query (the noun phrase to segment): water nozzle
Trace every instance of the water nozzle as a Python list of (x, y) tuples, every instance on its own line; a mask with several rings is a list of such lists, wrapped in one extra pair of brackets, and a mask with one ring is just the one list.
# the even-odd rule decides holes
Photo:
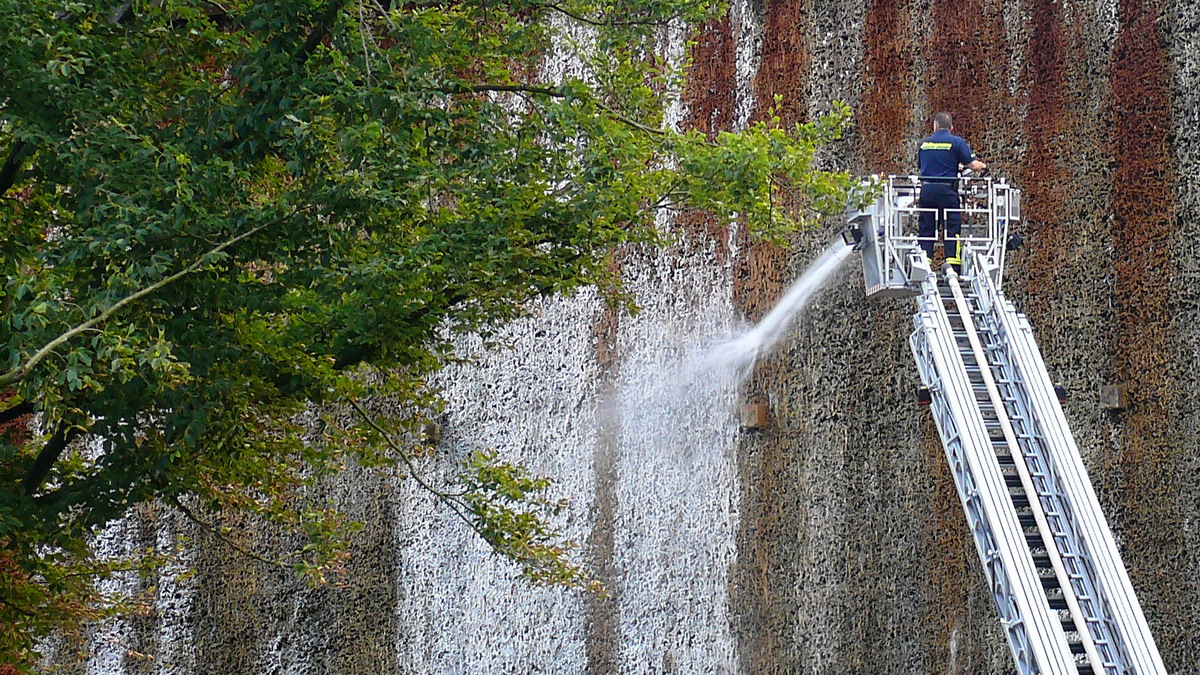
[(863, 227), (870, 225), (870, 216), (866, 215), (857, 217), (849, 221), (846, 227), (841, 233), (842, 238), (845, 244), (851, 247), (855, 250), (861, 250), (863, 245), (864, 236)]

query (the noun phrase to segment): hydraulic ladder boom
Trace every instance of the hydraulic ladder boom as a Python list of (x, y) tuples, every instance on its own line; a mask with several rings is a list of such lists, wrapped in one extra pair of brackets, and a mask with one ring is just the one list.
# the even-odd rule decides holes
[(1087, 474), (1027, 320), (1003, 296), (999, 288), (1008, 222), (1019, 218), (1019, 192), (987, 178), (968, 188), (963, 218), (977, 222), (963, 227), (963, 277), (948, 267), (940, 275), (932, 272), (915, 236), (910, 235), (919, 183), (892, 177), (878, 203), (857, 218), (856, 240), (863, 251), (869, 295), (917, 295), (918, 309), (910, 342), (977, 550), (1020, 674), (1158, 675), (1166, 672)]

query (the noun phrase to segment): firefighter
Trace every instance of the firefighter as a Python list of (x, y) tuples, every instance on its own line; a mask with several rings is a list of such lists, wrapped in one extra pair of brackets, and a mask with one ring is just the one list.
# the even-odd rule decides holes
[[(948, 112), (938, 112), (933, 119), (933, 133), (921, 141), (918, 156), (922, 184), (919, 204), (921, 208), (937, 209), (937, 211), (921, 211), (919, 218), (919, 235), (922, 239), (921, 244), (931, 262), (937, 233), (937, 221), (945, 221), (946, 247), (946, 261), (958, 271), (961, 261), (958, 238), (962, 224), (962, 213), (958, 211), (947, 212), (942, 209), (960, 209), (960, 203), (957, 181), (960, 165), (975, 171), (986, 169), (986, 164), (978, 160), (968, 144), (963, 138), (953, 135), (953, 120)], [(950, 247), (951, 236), (954, 242), (952, 251)]]

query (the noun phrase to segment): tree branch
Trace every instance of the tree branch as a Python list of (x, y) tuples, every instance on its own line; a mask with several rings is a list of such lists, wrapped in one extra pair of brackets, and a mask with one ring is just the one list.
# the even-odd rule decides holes
[(667, 134), (665, 130), (644, 125), (632, 119), (625, 116), (614, 109), (603, 103), (596, 101), (596, 105), (608, 112), (613, 119), (626, 125), (653, 135), (663, 136)]
[(62, 453), (71, 441), (83, 432), (79, 427), (68, 427), (61, 423), (27, 471), (22, 483), (23, 491), (28, 498), (39, 488)]
[(408, 453), (394, 441), (391, 437), (355, 399), (347, 399), (363, 421), (380, 434), (386, 444), (396, 452), (408, 469), (409, 473), (420, 486), (448, 506), (460, 520), (477, 533), (495, 550), (501, 552), (483, 533), (480, 527), (466, 516), (461, 509), (467, 508), (453, 496), (435, 488), (431, 485), (419, 474)]
[(282, 561), (268, 558), (255, 553), (233, 542), (216, 528), (200, 519), (174, 495), (167, 497), (168, 502), (182, 513), (192, 522), (216, 538), (225, 545), (237, 552), (252, 559), (265, 564), (286, 569), (291, 568)]
[(453, 83), (440, 86), (418, 88), (417, 91), (430, 91), (454, 95), (463, 94), (498, 92), (525, 93), (543, 95), (555, 98), (566, 98), (567, 94), (557, 88), (546, 86), (511, 84), (496, 84), (492, 83), (472, 84)]
[(0, 596), (0, 603), (13, 611), (29, 617), (37, 617), (41, 616), (41, 612), (20, 605), (13, 602), (11, 599)]
[(131, 19), (133, 16), (132, 2), (127, 1), (115, 7), (112, 11), (107, 21), (111, 25), (119, 25)]
[(156, 291), (199, 269), (204, 263), (205, 259), (228, 248), (274, 224), (274, 222), (259, 226), (228, 240), (209, 250), (179, 272), (160, 280), (121, 299), (95, 317), (74, 327), (55, 338), (40, 349), (24, 363), (12, 369), (0, 376), (0, 388), (4, 388), (25, 379), (35, 367), (58, 347), (80, 334), (103, 322), (123, 307)]
[(21, 163), (24, 159), (29, 148), (29, 144), (23, 141), (14, 141), (8, 157), (0, 171), (0, 198), (15, 184), (17, 172)]
[(574, 20), (592, 26), (599, 27), (644, 25), (651, 26), (657, 26), (666, 25), (672, 19), (678, 18), (678, 14), (670, 16), (665, 19), (634, 21), (618, 21), (608, 20), (602, 21), (589, 18), (571, 11), (555, 3), (541, 3), (541, 6), (552, 10), (562, 14)]
[[(545, 86), (495, 84), (485, 83), (472, 85), (451, 85), (430, 88), (429, 90), (449, 94), (462, 94), (496, 92), (528, 93), (549, 96), (555, 98), (568, 98), (567, 94), (556, 88)], [(593, 103), (606, 112), (615, 120), (642, 131), (659, 136), (668, 134), (666, 130), (652, 127), (642, 124), (622, 114), (615, 109), (592, 97)]]
[(338, 0), (330, 2), (321, 18), (309, 33), (302, 48), (295, 56), (296, 64), (303, 64), (312, 55), (323, 40), (330, 35), (331, 24), (336, 20), (337, 14), (341, 9), (343, 3)]
[(24, 415), (30, 414), (34, 412), (35, 408), (32, 402), (26, 401), (15, 405), (1, 412), (0, 413), (0, 425), (8, 424)]

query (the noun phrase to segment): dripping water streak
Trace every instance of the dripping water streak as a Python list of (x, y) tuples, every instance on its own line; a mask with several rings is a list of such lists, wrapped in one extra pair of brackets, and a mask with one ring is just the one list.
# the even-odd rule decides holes
[[(620, 570), (620, 661), (637, 672), (734, 672), (738, 669), (737, 643), (730, 630), (731, 610), (728, 604), (728, 573), (735, 559), (740, 499), (737, 462), (738, 422), (729, 412), (736, 407), (738, 387), (759, 354), (765, 353), (782, 338), (791, 320), (803, 310), (849, 256), (851, 250), (838, 241), (810, 267), (757, 326), (740, 334), (729, 330), (730, 307), (720, 308), (713, 302), (690, 302), (683, 314), (675, 303), (663, 301), (677, 290), (668, 286), (643, 288), (637, 299), (644, 313), (624, 328), (623, 357), (617, 400), (620, 429), (614, 566)], [(732, 333), (734, 337), (706, 347)]]

